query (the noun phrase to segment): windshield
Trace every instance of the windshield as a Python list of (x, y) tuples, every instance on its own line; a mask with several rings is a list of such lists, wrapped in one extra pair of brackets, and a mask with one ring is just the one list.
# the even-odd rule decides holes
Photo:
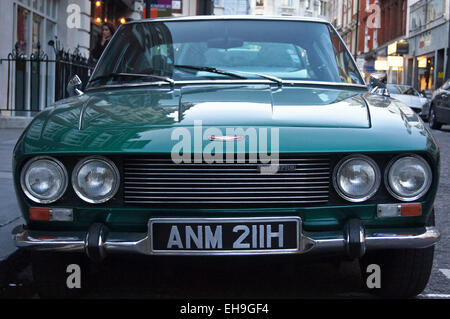
[[(123, 83), (128, 82), (159, 81), (155, 78), (136, 76), (107, 76), (111, 74), (149, 74), (162, 76), (178, 81), (259, 79), (263, 79), (261, 75), (270, 76), (285, 80), (315, 81), (364, 84), (350, 55), (342, 42), (333, 29), (325, 23), (297, 21), (261, 20), (201, 20), (199, 21), (165, 21), (134, 23), (122, 26), (103, 55), (96, 70), (91, 79), (90, 87)], [(216, 70), (224, 70), (229, 72), (248, 72), (244, 73), (228, 74)]]

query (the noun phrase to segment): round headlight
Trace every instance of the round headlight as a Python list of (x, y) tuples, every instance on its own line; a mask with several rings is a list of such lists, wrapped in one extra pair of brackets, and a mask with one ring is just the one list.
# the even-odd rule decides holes
[(89, 203), (103, 203), (111, 199), (116, 194), (119, 187), (120, 175), (118, 170), (114, 163), (106, 158), (98, 156), (82, 159), (75, 167), (72, 174), (72, 185), (77, 195), (83, 200)]
[(379, 187), (381, 181), (379, 168), (375, 162), (369, 157), (361, 155), (347, 157), (340, 161), (336, 167), (333, 180), (335, 189), (342, 198), (352, 202), (361, 202), (367, 200), (375, 194)]
[(68, 177), (67, 172), (63, 164), (54, 158), (42, 156), (31, 159), (23, 168), (21, 172), (21, 188), (28, 198), (35, 202), (45, 204), (52, 203), (60, 199), (67, 189), (68, 181)]
[(403, 201), (413, 201), (423, 196), (428, 190), (431, 185), (432, 177), (432, 172), (430, 167), (424, 159), (415, 155), (408, 155), (395, 160), (388, 166), (387, 170), (386, 187), (393, 197)]

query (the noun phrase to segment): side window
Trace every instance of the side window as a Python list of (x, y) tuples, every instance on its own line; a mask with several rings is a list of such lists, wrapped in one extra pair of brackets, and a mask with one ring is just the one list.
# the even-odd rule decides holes
[(360, 84), (363, 83), (360, 77), (356, 66), (347, 50), (346, 50), (344, 45), (337, 35), (334, 30), (329, 27), (329, 30), (334, 51), (337, 65), (341, 82)]

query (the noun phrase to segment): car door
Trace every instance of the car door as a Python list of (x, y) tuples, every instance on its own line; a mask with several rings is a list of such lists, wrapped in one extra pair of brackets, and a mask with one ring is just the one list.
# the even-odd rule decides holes
[(440, 92), (438, 94), (436, 101), (436, 109), (437, 117), (440, 122), (446, 123), (450, 123), (450, 103), (449, 99), (450, 91), (450, 82), (449, 82), (441, 88)]

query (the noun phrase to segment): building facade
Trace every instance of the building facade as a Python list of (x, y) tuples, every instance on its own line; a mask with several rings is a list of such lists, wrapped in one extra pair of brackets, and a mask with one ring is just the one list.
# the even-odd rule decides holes
[(52, 103), (56, 97), (55, 75), (56, 69), (55, 63), (42, 61), (54, 61), (57, 57), (59, 49), (87, 58), (89, 57), (91, 29), (91, 2), (87, 0), (80, 0), (75, 3), (68, 0), (1, 0), (0, 5), (0, 12), (2, 12), (3, 24), (0, 30), (0, 59), (2, 59), (0, 66), (0, 109), (8, 114), (10, 110), (17, 110), (21, 112), (42, 110), (46, 104)]
[(412, 85), (421, 91), (424, 90), (432, 90), (437, 88), (450, 78), (450, 21), (450, 0), (413, 0), (408, 2), (408, 14), (407, 39), (409, 46), (409, 52), (405, 56), (405, 83)]
[(407, 10), (407, 0), (379, 0), (371, 3), (366, 0), (361, 2), (360, 11), (365, 13), (367, 19), (362, 22), (360, 26), (360, 34), (364, 34), (364, 38), (360, 38), (359, 52), (359, 56), (364, 57), (366, 66), (365, 70), (383, 71), (387, 73), (387, 82), (400, 84), (404, 83), (404, 78), (403, 55), (408, 52), (406, 38)]
[(358, 34), (359, 12), (358, 10), (359, 0), (333, 0), (330, 6), (331, 13), (330, 14), (331, 20), (340, 34), (352, 54), (356, 57), (357, 53), (356, 48)]
[(403, 43), (406, 37), (407, 9), (407, 0), (334, 0), (332, 6), (332, 20), (338, 30), (355, 58), (358, 65), (364, 76), (367, 82), (370, 75), (376, 72), (383, 72), (387, 73), (388, 82), (397, 83), (403, 83), (403, 70), (402, 55), (405, 52), (400, 50), (389, 51), (388, 48), (393, 45), (399, 48), (404, 48), (404, 45), (396, 43)]
[(214, 5), (214, 15), (248, 15), (283, 16), (296, 16), (315, 17), (330, 20), (330, 0), (215, 0)]
[(145, 3), (151, 3), (152, 11), (156, 16), (179, 15), (190, 15), (203, 14), (197, 5), (202, 1), (192, 0), (160, 0), (154, 1), (136, 0), (0, 0), (0, 7), (4, 24), (0, 31), (0, 115), (29, 116), (35, 114), (54, 102), (68, 95), (65, 89), (68, 79), (76, 73), (86, 82), (95, 64), (91, 57), (91, 52), (98, 44), (101, 37), (102, 23), (109, 22), (116, 28), (127, 21), (142, 19), (145, 15)]

